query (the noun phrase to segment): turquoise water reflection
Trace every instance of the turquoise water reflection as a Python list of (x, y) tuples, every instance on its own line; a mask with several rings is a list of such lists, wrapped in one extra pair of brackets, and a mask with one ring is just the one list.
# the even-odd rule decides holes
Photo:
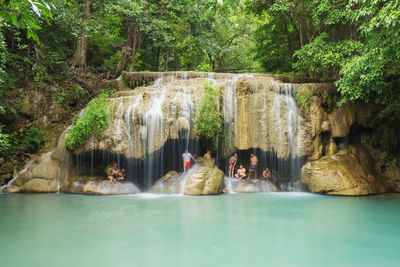
[(273, 194), (240, 194), (204, 197), (160, 196), (151, 195), (100, 197), (56, 194), (48, 195), (0, 195), (0, 266), (218, 266), (400, 266), (400, 260), (400, 196), (391, 195), (356, 198), (332, 197), (294, 193), (277, 193)]

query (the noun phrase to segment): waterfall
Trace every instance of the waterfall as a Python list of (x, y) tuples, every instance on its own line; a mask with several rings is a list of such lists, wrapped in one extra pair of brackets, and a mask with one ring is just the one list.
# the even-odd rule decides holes
[[(278, 148), (276, 152), (277, 156), (277, 163), (279, 174), (282, 175), (285, 169), (290, 171), (290, 177), (292, 178), (300, 175), (301, 161), (299, 156), (301, 153), (301, 118), (299, 110), (295, 101), (295, 94), (297, 85), (293, 84), (285, 84), (273, 82), (275, 89), (275, 94), (271, 111), (271, 116), (275, 117), (277, 124), (276, 126), (278, 130)], [(288, 166), (285, 166), (284, 158), (289, 158)], [(286, 120), (286, 124), (282, 123)], [(283, 134), (287, 133), (287, 135)]]
[[(217, 87), (221, 89), (222, 95), (221, 105), (225, 132), (224, 139), (218, 137), (219, 147), (224, 147), (224, 154), (217, 150), (217, 158), (221, 155), (227, 158), (236, 150), (242, 153), (244, 165), (249, 163), (245, 158), (249, 150), (255, 153), (260, 157), (259, 171), (268, 166), (276, 176), (289, 176), (289, 180), (298, 176), (305, 150), (302, 138), (301, 116), (295, 101), (296, 84), (282, 83), (267, 75), (181, 72), (152, 73), (153, 85), (133, 88), (127, 91), (118, 91), (111, 99), (111, 105), (114, 109), (108, 109), (113, 113), (109, 126), (103, 135), (103, 140), (92, 140), (82, 154), (77, 157), (77, 169), (91, 163), (90, 175), (101, 176), (104, 168), (98, 164), (106, 165), (114, 161), (127, 170), (128, 179), (134, 180), (147, 189), (170, 170), (182, 171), (181, 156), (185, 149), (199, 156), (200, 146), (194, 134), (194, 124), (197, 105), (203, 94), (205, 83), (210, 81)], [(141, 82), (133, 81), (129, 84), (144, 84)], [(140, 77), (132, 72), (131, 77)], [(146, 76), (147, 84), (152, 79)], [(220, 169), (225, 168), (220, 161)]]

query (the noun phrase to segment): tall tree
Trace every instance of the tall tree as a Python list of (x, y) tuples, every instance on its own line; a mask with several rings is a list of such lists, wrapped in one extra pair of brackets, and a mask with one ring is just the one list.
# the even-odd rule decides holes
[(90, 19), (92, 6), (92, 1), (86, 1), (80, 5), (79, 10), (80, 15), (82, 23), (81, 30), (76, 43), (76, 47), (71, 63), (71, 68), (82, 69), (86, 69), (87, 65), (87, 53), (89, 38), (89, 29), (88, 24)]

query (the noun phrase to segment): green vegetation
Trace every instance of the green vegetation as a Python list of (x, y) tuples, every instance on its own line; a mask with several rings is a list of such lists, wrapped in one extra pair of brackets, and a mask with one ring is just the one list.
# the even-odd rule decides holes
[(39, 126), (37, 122), (29, 127), (25, 128), (21, 128), (9, 134), (2, 133), (0, 127), (0, 157), (8, 160), (12, 159), (19, 154), (28, 153), (34, 153), (40, 149), (43, 143), (43, 139), (44, 132)]
[(387, 119), (400, 119), (400, 93), (398, 89), (400, 81), (400, 0), (394, 0), (317, 0), (274, 0), (260, 1), (246, 0), (247, 9), (255, 15), (259, 21), (255, 33), (257, 56), (266, 71), (273, 72), (282, 72), (299, 71), (312, 77), (335, 83), (343, 97), (339, 104), (351, 101), (359, 101), (376, 103), (381, 106), (381, 117)]
[(194, 130), (197, 136), (207, 142), (213, 143), (216, 139), (217, 135), (222, 132), (223, 126), (223, 115), (219, 103), (221, 95), (219, 89), (214, 86), (210, 83), (207, 83), (204, 89), (204, 95), (199, 103), (198, 109), (196, 113)]
[(109, 121), (109, 115), (107, 110), (110, 104), (109, 99), (109, 95), (106, 93), (102, 93), (92, 100), (91, 100), (87, 108), (83, 114), (73, 126), (69, 130), (65, 138), (65, 144), (67, 148), (71, 150), (75, 150), (81, 147), (88, 141), (91, 136), (96, 135), (101, 135), (108, 125)]
[(301, 111), (304, 113), (308, 113), (310, 108), (310, 106), (312, 99), (313, 94), (311, 90), (307, 90), (307, 92), (306, 96), (303, 96), (303, 94), (301, 91), (297, 91), (296, 94), (296, 101), (299, 106)]
[[(321, 81), (335, 83), (341, 95), (328, 103), (329, 109), (334, 105), (357, 101), (376, 104), (378, 120), (400, 120), (400, 0), (223, 0), (105, 0), (101, 1), (79, 0), (0, 0), (0, 130), (1, 158), (9, 159), (24, 153), (34, 153), (41, 143), (39, 133), (55, 123), (64, 123), (100, 92), (99, 81), (114, 79), (125, 71), (176, 71), (180, 70), (291, 73), (308, 76)], [(70, 140), (70, 148), (78, 147), (98, 128), (86, 122), (87, 130), (79, 129)], [(206, 119), (197, 133), (204, 138), (214, 138), (220, 128), (207, 127)], [(62, 110), (61, 120), (52, 118), (49, 110)], [(308, 96), (298, 100), (301, 109), (307, 110)], [(32, 99), (27, 96), (38, 96)]]

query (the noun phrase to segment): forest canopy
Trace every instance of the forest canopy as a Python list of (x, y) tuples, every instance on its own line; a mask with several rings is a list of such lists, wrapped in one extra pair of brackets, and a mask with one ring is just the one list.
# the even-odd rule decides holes
[[(343, 97), (339, 105), (349, 101), (373, 102), (381, 107), (380, 115), (386, 119), (400, 119), (400, 113), (400, 0), (120, 0), (116, 1), (62, 0), (0, 0), (0, 143), (7, 147), (16, 147), (8, 158), (22, 151), (34, 151), (38, 146), (18, 146), (17, 138), (23, 139), (24, 133), (33, 133), (29, 129), (38, 125), (38, 116), (30, 114), (28, 118), (19, 98), (31, 92), (39, 92), (49, 95), (68, 112), (81, 109), (83, 104), (98, 94), (90, 82), (94, 79), (115, 79), (124, 71), (190, 71), (288, 73), (308, 76), (320, 81), (334, 83)], [(17, 130), (20, 137), (15, 138)]]

